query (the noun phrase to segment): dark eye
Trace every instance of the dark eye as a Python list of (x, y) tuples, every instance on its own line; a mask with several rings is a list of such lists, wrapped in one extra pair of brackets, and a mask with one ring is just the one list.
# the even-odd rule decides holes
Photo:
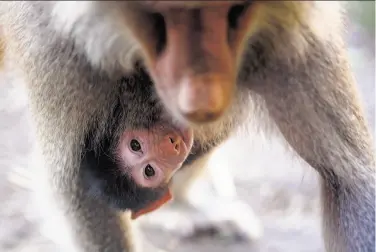
[(137, 140), (133, 139), (132, 139), (130, 143), (130, 146), (132, 150), (136, 152), (141, 150), (141, 146), (139, 142)]
[(149, 165), (147, 165), (144, 170), (144, 173), (147, 178), (150, 178), (154, 176), (155, 175), (155, 171), (153, 167)]

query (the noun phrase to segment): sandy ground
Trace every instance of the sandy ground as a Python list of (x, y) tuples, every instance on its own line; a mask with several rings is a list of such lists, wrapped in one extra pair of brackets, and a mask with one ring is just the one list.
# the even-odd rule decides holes
[[(252, 207), (263, 223), (265, 233), (261, 240), (256, 244), (216, 238), (199, 238), (192, 240), (181, 239), (175, 233), (160, 229), (144, 221), (142, 225), (147, 241), (157, 247), (145, 251), (174, 251), (178, 252), (199, 251), (223, 251), (244, 252), (248, 251), (275, 252), (289, 251), (294, 252), (316, 252), (323, 251), (323, 244), (321, 239), (318, 192), (316, 173), (299, 160), (286, 153), (284, 147), (277, 138), (265, 140), (262, 135), (255, 135), (251, 137), (234, 137), (219, 150), (212, 164), (222, 164), (231, 160), (231, 170), (234, 174), (239, 197)], [(35, 208), (30, 208), (30, 191), (14, 185), (14, 182), (25, 184), (21, 176), (13, 175), (27, 166), (29, 154), (33, 144), (33, 137), (30, 133), (26, 109), (27, 101), (23, 95), (17, 91), (17, 84), (19, 80), (9, 72), (3, 72), (0, 76), (0, 141), (0, 251), (7, 252), (37, 251), (41, 252), (56, 251), (56, 246), (39, 232), (40, 221), (35, 212)], [(371, 127), (374, 129), (374, 99), (375, 95), (374, 56), (365, 51), (362, 44), (352, 38), (349, 50), (359, 86)], [(24, 170), (21, 175), (25, 174)]]

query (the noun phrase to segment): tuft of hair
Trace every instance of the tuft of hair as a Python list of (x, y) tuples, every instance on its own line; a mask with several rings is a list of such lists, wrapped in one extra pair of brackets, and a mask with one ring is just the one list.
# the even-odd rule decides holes
[(82, 1), (57, 1), (52, 11), (52, 20), (54, 29), (59, 33), (68, 38), (72, 38), (77, 46), (83, 48), (91, 63), (94, 66), (110, 72), (114, 69), (121, 67), (128, 71), (132, 71), (136, 61), (141, 57), (139, 45), (134, 39), (124, 17), (124, 8), (117, 8), (116, 4), (110, 2)]
[(5, 47), (5, 44), (3, 36), (2, 38), (1, 28), (0, 26), (0, 68), (2, 68), (4, 64)]
[[(275, 34), (279, 34), (279, 40), (273, 43), (282, 43), (291, 45), (286, 47), (277, 46), (272, 43), (270, 46), (279, 50), (287, 50), (280, 55), (291, 55), (291, 58), (297, 57), (304, 58), (310, 47), (310, 43), (308, 34), (313, 34), (322, 42), (335, 40), (340, 41), (338, 35), (343, 33), (344, 15), (345, 9), (342, 3), (338, 1), (269, 1), (261, 2), (255, 2), (252, 13), (253, 24), (249, 27), (247, 32), (251, 35), (261, 32), (269, 34), (268, 37), (276, 37)], [(285, 33), (286, 37), (288, 43), (284, 43), (282, 33)]]

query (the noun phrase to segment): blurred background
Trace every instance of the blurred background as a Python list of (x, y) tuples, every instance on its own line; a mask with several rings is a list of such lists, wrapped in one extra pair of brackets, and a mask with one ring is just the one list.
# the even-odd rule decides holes
[[(238, 134), (225, 143), (215, 154), (211, 162), (211, 166), (227, 164), (234, 175), (238, 196), (252, 208), (260, 219), (264, 228), (264, 235), (257, 243), (257, 248), (251, 243), (217, 237), (197, 237), (193, 239), (183, 239), (175, 233), (144, 221), (140, 223), (147, 241), (154, 247), (145, 251), (169, 251), (186, 252), (191, 251), (244, 252), (254, 251), (267, 252), (318, 252), (323, 250), (320, 226), (319, 194), (316, 173), (297, 157), (287, 153), (282, 141), (277, 138), (266, 139), (261, 133), (247, 136)], [(5, 252), (38, 251), (42, 252), (56, 251), (56, 246), (40, 230), (42, 222), (37, 213), (39, 208), (30, 205), (31, 193), (29, 186), (29, 155), (34, 143), (33, 136), (30, 131), (26, 97), (18, 84), (23, 80), (8, 67), (0, 73), (0, 140), (0, 217), (0, 251)], [(348, 35), (348, 48), (369, 124), (373, 132), (375, 128), (375, 1), (353, 1), (348, 3), (349, 12)]]

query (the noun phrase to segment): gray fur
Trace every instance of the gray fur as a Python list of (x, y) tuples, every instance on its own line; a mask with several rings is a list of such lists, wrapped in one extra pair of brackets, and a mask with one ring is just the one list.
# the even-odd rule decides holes
[[(342, 9), (335, 2), (293, 1), (263, 2), (258, 13), (262, 13), (258, 23), (249, 34), (239, 72), (239, 82), (232, 107), (220, 120), (208, 125), (194, 125), (196, 144), (208, 149), (222, 142), (234, 128), (248, 118), (260, 120), (260, 128), (271, 126), (275, 123), (291, 146), (304, 159), (321, 175), (323, 188), (323, 221), (326, 249), (331, 252), (346, 252), (375, 251), (375, 166), (373, 146), (358, 99), (342, 39)], [(125, 227), (117, 214), (98, 202), (91, 201), (82, 195), (76, 169), (85, 135), (92, 128), (105, 129), (105, 124), (111, 121), (108, 114), (117, 96), (113, 81), (106, 73), (110, 73), (113, 78), (132, 70), (132, 60), (142, 58), (143, 52), (136, 42), (139, 35), (132, 32), (130, 20), (129, 15), (136, 15), (123, 3), (91, 2), (87, 3), (71, 2), (0, 2), (0, 20), (3, 25), (8, 50), (18, 61), (28, 80), (31, 105), (44, 163), (52, 189), (56, 197), (62, 200), (60, 206), (75, 234), (78, 251), (131, 251), (123, 234)], [(68, 14), (79, 5), (83, 5), (78, 13)], [(174, 111), (168, 102), (162, 101), (169, 111)], [(106, 77), (99, 84), (95, 79), (102, 76)], [(182, 118), (173, 112), (173, 118)], [(70, 8), (63, 7), (70, 4)]]

